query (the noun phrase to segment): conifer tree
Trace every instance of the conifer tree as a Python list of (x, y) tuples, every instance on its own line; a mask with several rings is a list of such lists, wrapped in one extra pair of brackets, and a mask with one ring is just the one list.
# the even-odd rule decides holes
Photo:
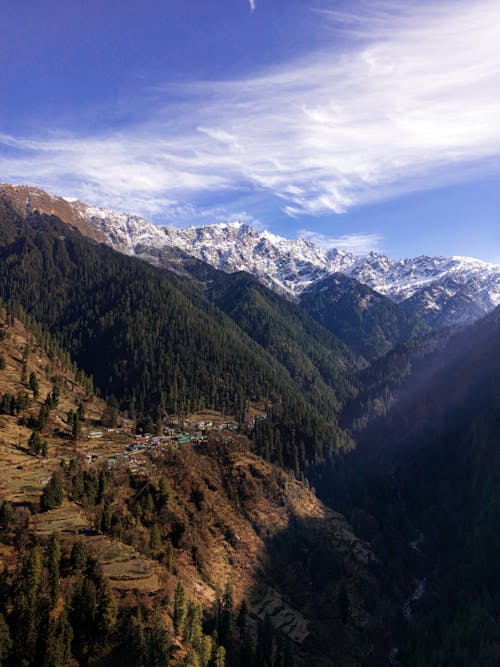
[(9, 532), (13, 518), (13, 510), (12, 505), (9, 500), (4, 500), (0, 508), (0, 527), (4, 533)]
[(94, 631), (97, 605), (97, 594), (95, 585), (91, 579), (85, 577), (75, 589), (73, 595), (71, 603), (71, 623), (76, 638), (81, 646), (80, 653), (85, 653), (88, 649), (88, 642)]
[(190, 602), (188, 606), (186, 618), (183, 635), (183, 640), (185, 644), (191, 645), (197, 655), (202, 651), (202, 641), (203, 637), (202, 624), (201, 609), (196, 603)]
[(29, 378), (29, 387), (32, 392), (33, 392), (33, 396), (35, 399), (38, 398), (39, 394), (39, 384), (38, 379), (35, 373), (31, 371)]
[(51, 592), (51, 600), (54, 605), (59, 597), (60, 587), (60, 573), (61, 551), (60, 536), (58, 532), (53, 532), (49, 539), (46, 554), (47, 565), (49, 573), (49, 580)]
[(73, 638), (73, 632), (66, 613), (64, 610), (57, 619), (50, 620), (46, 641), (44, 658), (42, 663), (43, 667), (66, 667), (71, 660), (71, 645)]
[(148, 639), (148, 646), (147, 650), (148, 658), (148, 667), (163, 667), (167, 665), (170, 657), (171, 643), (170, 636), (166, 629), (162, 615), (162, 611), (159, 605), (156, 605), (153, 614), (152, 627)]
[(214, 652), (213, 641), (212, 637), (209, 635), (204, 635), (202, 639), (202, 647), (200, 653), (202, 667), (208, 667), (212, 658), (213, 652)]
[(21, 665), (25, 664), (31, 665), (35, 661), (42, 613), (40, 589), (42, 566), (41, 554), (39, 548), (33, 548), (24, 558), (16, 578), (13, 595), (12, 627), (13, 631), (13, 647), (16, 664)]
[(219, 646), (216, 652), (215, 663), (214, 667), (225, 667), (226, 663), (226, 651), (224, 647), (223, 646)]
[(141, 608), (138, 607), (135, 614), (131, 615), (127, 625), (127, 630), (126, 635), (129, 640), (130, 664), (136, 667), (143, 667), (145, 664), (147, 648), (146, 646), (144, 625)]
[(117, 623), (118, 609), (117, 602), (108, 580), (103, 578), (100, 585), (97, 590), (97, 602), (96, 619), (97, 627), (101, 635), (105, 638), (113, 631)]
[(168, 501), (170, 492), (168, 482), (164, 476), (161, 476), (159, 482), (159, 504), (161, 508), (166, 505)]
[(186, 596), (184, 587), (180, 581), (177, 585), (174, 596), (173, 622), (175, 631), (177, 635), (181, 634), (185, 622), (187, 609), (186, 606)]
[(61, 505), (63, 500), (63, 481), (61, 472), (57, 471), (53, 473), (53, 474), (48, 483), (44, 489), (40, 502), (41, 511), (45, 511), (52, 509)]
[(32, 454), (37, 455), (42, 452), (42, 441), (40, 436), (38, 432), (33, 431), (29, 439), (28, 444), (28, 448)]
[(169, 570), (172, 567), (174, 555), (174, 549), (172, 543), (170, 539), (168, 539), (166, 545), (166, 551), (165, 560), (166, 566)]
[(157, 523), (155, 523), (151, 529), (150, 540), (150, 548), (152, 553), (154, 557), (158, 557), (160, 553), (162, 545), (162, 540), (160, 531)]
[(233, 613), (233, 593), (231, 584), (227, 584), (221, 602), (220, 629), (220, 641), (224, 644), (229, 640), (232, 631)]
[(77, 571), (82, 570), (85, 566), (87, 562), (88, 556), (88, 550), (86, 544), (80, 539), (73, 543), (70, 559), (72, 568)]

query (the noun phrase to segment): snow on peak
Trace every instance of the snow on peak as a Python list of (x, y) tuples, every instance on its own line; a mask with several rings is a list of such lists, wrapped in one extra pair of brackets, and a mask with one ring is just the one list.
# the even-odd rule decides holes
[(260, 232), (241, 220), (182, 228), (166, 227), (160, 228), (137, 216), (84, 205), (84, 212), (89, 223), (96, 225), (115, 249), (140, 256), (149, 261), (156, 251), (165, 247), (176, 248), (225, 272), (247, 271), (269, 287), (294, 298), (318, 280), (332, 273), (341, 273), (356, 279), (399, 303), (406, 302), (411, 305), (412, 310), (428, 320), (445, 325), (473, 321), (500, 304), (500, 267), (471, 257), (437, 257), (422, 256), (397, 260), (373, 251), (362, 257), (335, 248), (325, 250), (307, 238), (288, 239), (266, 230)]
[(260, 231), (239, 220), (184, 228), (159, 227), (139, 216), (124, 212), (112, 211), (69, 198), (54, 197), (35, 187), (0, 185), (0, 190), (12, 199), (20, 212), (35, 210), (56, 215), (97, 241), (105, 242), (119, 252), (136, 256), (153, 263), (161, 263), (161, 249), (179, 249), (225, 272), (247, 271), (269, 287), (294, 298), (318, 280), (333, 273), (341, 273), (356, 279), (399, 303), (404, 302), (415, 312), (427, 319), (444, 325), (472, 321), (500, 304), (500, 266), (469, 257), (431, 257), (425, 256), (396, 260), (374, 251), (362, 257), (337, 249), (323, 249), (307, 238), (288, 239), (266, 230)]

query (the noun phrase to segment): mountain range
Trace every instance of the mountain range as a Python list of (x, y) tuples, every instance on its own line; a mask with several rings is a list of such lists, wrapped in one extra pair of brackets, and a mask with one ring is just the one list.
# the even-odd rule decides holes
[[(500, 266), (468, 257), (435, 257), (421, 256), (411, 259), (394, 260), (382, 254), (372, 252), (362, 257), (336, 249), (325, 250), (309, 240), (284, 238), (266, 231), (258, 231), (243, 222), (228, 222), (181, 229), (167, 226), (160, 227), (137, 215), (112, 211), (78, 201), (50, 195), (35, 187), (2, 185), (0, 190), (22, 217), (33, 211), (56, 216), (91, 239), (108, 245), (121, 253), (138, 257), (152, 264), (184, 272), (187, 257), (194, 257), (219, 270), (229, 273), (244, 271), (251, 274), (267, 287), (300, 302), (303, 294), (333, 274), (340, 274), (356, 280), (399, 305), (407, 314), (418, 317), (434, 328), (472, 323), (489, 312), (500, 303)], [(322, 282), (321, 289), (328, 290), (328, 283)]]
[[(0, 645), (0, 662), (7, 665), (182, 666), (279, 667), (404, 665), (408, 667), (494, 667), (498, 662), (494, 592), (498, 559), (498, 419), (499, 338), (498, 267), (462, 258), (420, 258), (399, 262), (374, 254), (359, 258), (302, 240), (290, 241), (236, 222), (181, 230), (155, 226), (141, 218), (51, 196), (39, 189), (5, 185), (0, 188), (0, 500)], [(81, 528), (79, 548), (90, 553), (83, 559), (71, 549), (77, 525)], [(50, 567), (37, 567), (42, 548)]]

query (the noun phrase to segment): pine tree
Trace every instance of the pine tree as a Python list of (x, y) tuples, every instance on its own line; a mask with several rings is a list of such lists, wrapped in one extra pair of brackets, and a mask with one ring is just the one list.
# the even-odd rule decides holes
[(151, 529), (150, 540), (150, 548), (153, 556), (157, 558), (160, 554), (162, 545), (162, 540), (160, 531), (157, 523), (155, 523)]
[(153, 615), (152, 627), (148, 637), (148, 645), (147, 649), (148, 659), (148, 667), (163, 667), (168, 664), (171, 648), (171, 642), (169, 634), (166, 629), (162, 614), (161, 608), (156, 604)]
[(96, 620), (98, 631), (105, 638), (113, 631), (117, 623), (118, 609), (117, 602), (108, 580), (104, 577), (97, 591), (97, 601)]
[(201, 609), (197, 603), (190, 602), (188, 608), (185, 625), (184, 634), (184, 641), (192, 645), (192, 646), (198, 654), (202, 651), (202, 643), (203, 637)]
[(186, 607), (186, 600), (185, 589), (180, 581), (177, 585), (174, 596), (173, 624), (176, 635), (180, 635), (183, 629), (186, 617), (187, 608)]
[(7, 533), (10, 531), (13, 518), (13, 510), (12, 505), (9, 500), (4, 500), (0, 508), (0, 527), (3, 533)]
[(63, 481), (61, 472), (57, 471), (53, 473), (53, 474), (48, 483), (44, 489), (40, 502), (41, 511), (45, 511), (52, 509), (61, 505), (63, 500)]
[(104, 533), (110, 533), (112, 525), (113, 511), (108, 501), (104, 502), (103, 510), (101, 518), (101, 531)]
[(88, 550), (86, 544), (81, 539), (73, 543), (70, 559), (71, 561), (71, 565), (74, 570), (82, 570), (86, 566), (88, 557)]
[(33, 548), (24, 558), (17, 575), (13, 593), (12, 627), (13, 631), (13, 647), (15, 658), (15, 664), (32, 664), (35, 660), (40, 628), (40, 624), (42, 620), (41, 593), (40, 589), (42, 566), (41, 554), (39, 548)]
[(215, 662), (215, 667), (225, 667), (226, 661), (226, 651), (224, 647), (223, 646), (219, 646), (216, 653)]
[(64, 610), (57, 620), (52, 620), (49, 625), (46, 641), (44, 658), (42, 663), (43, 667), (64, 667), (71, 661), (71, 645), (73, 638), (73, 631)]
[(129, 641), (130, 664), (136, 667), (142, 667), (145, 665), (146, 655), (146, 646), (144, 626), (141, 609), (142, 608), (138, 607), (136, 613), (130, 617), (127, 627), (126, 636), (128, 637)]
[(202, 641), (202, 648), (200, 654), (201, 659), (202, 667), (208, 667), (212, 658), (214, 650), (213, 641), (212, 637), (208, 635), (204, 635)]
[(81, 430), (81, 422), (79, 417), (77, 413), (73, 413), (72, 425), (72, 440), (77, 441), (79, 437)]
[(46, 557), (49, 574), (49, 580), (51, 591), (51, 600), (53, 605), (55, 604), (59, 596), (60, 588), (60, 573), (61, 551), (60, 536), (58, 532), (53, 532), (50, 537), (46, 553)]
[(32, 392), (33, 392), (33, 396), (35, 399), (38, 398), (39, 394), (39, 384), (38, 379), (35, 373), (33, 372), (32, 371), (29, 377), (29, 387)]
[[(75, 637), (81, 642), (85, 642), (94, 632), (97, 602), (97, 595), (96, 588), (92, 580), (86, 576), (75, 589), (71, 603), (71, 624), (75, 633)], [(82, 651), (85, 651), (85, 646), (82, 646)]]
[(228, 584), (224, 592), (221, 603), (220, 630), (220, 641), (224, 644), (228, 641), (232, 633), (233, 613), (233, 594), (231, 585)]
[(248, 612), (247, 605), (245, 600), (243, 600), (238, 613), (236, 621), (236, 625), (239, 629), (240, 637), (241, 641), (245, 635), (246, 631), (247, 619)]
[(33, 431), (29, 439), (28, 444), (28, 448), (31, 453), (35, 455), (41, 454), (42, 448), (42, 443), (41, 438), (38, 432)]
[(170, 539), (168, 539), (166, 545), (166, 549), (165, 562), (167, 569), (171, 569), (173, 563), (174, 553), (174, 549), (172, 543)]
[(168, 482), (164, 476), (161, 476), (159, 482), (159, 503), (161, 507), (165, 506), (168, 501), (170, 492)]

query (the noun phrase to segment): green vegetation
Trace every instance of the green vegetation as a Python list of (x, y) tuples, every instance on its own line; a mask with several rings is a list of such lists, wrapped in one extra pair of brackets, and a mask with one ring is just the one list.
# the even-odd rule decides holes
[[(428, 333), (426, 326), (378, 294), (351, 280), (332, 275), (302, 297), (302, 309), (272, 293), (245, 274), (227, 276), (193, 263), (204, 292), (179, 278), (90, 242), (55, 219), (33, 213), (25, 226), (0, 200), (0, 295), (7, 303), (7, 325), (0, 327), (0, 339), (10, 336), (15, 314), (28, 324), (53, 358), (60, 356), (82, 383), (70, 400), (61, 377), (34, 364), (33, 345), (21, 339), (14, 354), (0, 355), (2, 426), (16, 451), (39, 478), (30, 501), (23, 500), (23, 487), (0, 503), (0, 558), (9, 565), (0, 576), (0, 667), (63, 667), (68, 664), (193, 667), (301, 667), (310, 655), (332, 664), (385, 665), (392, 646), (406, 667), (492, 667), (498, 662), (496, 588), (498, 580), (498, 447), (499, 311), (462, 332)], [(52, 454), (65, 439), (65, 452), (80, 452), (87, 402), (94, 389), (107, 398), (88, 422), (115, 430), (127, 410), (140, 433), (160, 433), (166, 417), (210, 407), (237, 418), (234, 433), (213, 434), (201, 445), (186, 443), (157, 448), (133, 467), (89, 462), (49, 460), (48, 431), (57, 421), (59, 432), (49, 443)], [(68, 544), (50, 522), (67, 511), (77, 518), (83, 535)], [(127, 557), (150, 584), (140, 594), (128, 587)], [(313, 486), (326, 504), (345, 513), (352, 527), (316, 500), (297, 479)], [(247, 591), (224, 584), (243, 572)], [(249, 419), (249, 403), (260, 405), (255, 419)], [(371, 362), (362, 370), (359, 353)], [(51, 528), (35, 532), (44, 520)]]
[(356, 352), (371, 360), (388, 352), (397, 344), (425, 334), (430, 331), (429, 326), (415, 315), (407, 314), (403, 308), (386, 297), (354, 279), (341, 274), (333, 274), (317, 282), (300, 296), (300, 304), (310, 315)]
[(500, 376), (500, 313), (499, 308), (481, 322), (451, 337), (449, 333), (421, 343), (422, 349), (415, 343), (389, 355), (363, 374), (374, 393), (389, 377), (393, 394), (389, 410), (374, 415), (361, 432), (358, 451), (317, 481), (319, 494), (349, 517), (357, 534), (371, 541), (385, 566), (386, 592), (409, 601), (416, 581), (425, 581), (424, 595), (411, 604), (411, 618), (405, 621), (401, 617), (396, 639), (402, 664), (414, 667), (467, 665), (473, 667), (493, 667), (499, 660), (496, 635), (497, 611), (495, 602), (500, 554), (497, 535), (500, 518), (500, 493), (496, 473), (499, 465), (497, 409), (498, 380)]
[[(93, 376), (94, 384), (104, 395), (117, 398), (121, 408), (127, 408), (131, 414), (156, 419), (167, 413), (181, 414), (205, 407), (215, 408), (244, 420), (248, 401), (264, 401), (272, 405), (273, 430), (280, 429), (282, 451), (278, 454), (270, 441), (270, 457), (293, 469), (296, 463), (295, 441), (304, 445), (306, 463), (316, 464), (352, 444), (336, 423), (336, 412), (343, 397), (352, 391), (340, 372), (350, 354), (296, 308), (294, 314), (297, 323), (289, 331), (283, 347), (275, 336), (285, 321), (288, 305), (276, 306), (276, 315), (270, 319), (270, 306), (262, 309), (263, 324), (272, 322), (273, 335), (267, 341), (257, 336), (259, 345), (216, 307), (208, 303), (194, 289), (179, 289), (179, 280), (140, 261), (120, 255), (73, 232), (55, 218), (33, 214), (25, 235), (0, 250), (0, 296), (7, 302), (12, 299), (20, 304), (36, 322), (49, 332), (87, 374)], [(49, 398), (39, 417), (39, 429), (44, 427), (54, 397)], [(13, 213), (0, 221), (6, 226), (16, 226)], [(287, 340), (294, 343), (289, 354), (279, 351), (289, 347)], [(242, 328), (253, 329), (253, 322), (241, 323)], [(335, 392), (327, 383), (335, 383)]]

